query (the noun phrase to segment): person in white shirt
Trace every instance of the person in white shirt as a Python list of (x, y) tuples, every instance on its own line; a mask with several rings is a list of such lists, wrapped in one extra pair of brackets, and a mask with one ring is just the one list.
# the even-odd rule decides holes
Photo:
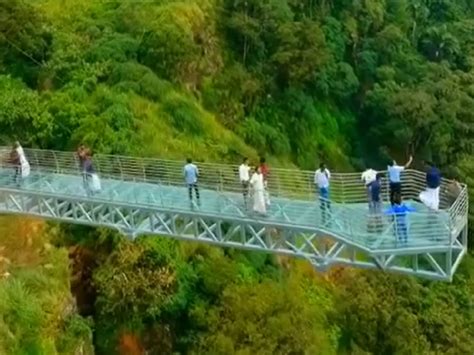
[(239, 178), (242, 188), (243, 195), (244, 201), (245, 206), (247, 206), (247, 198), (249, 191), (250, 172), (250, 168), (248, 165), (248, 158), (244, 157), (242, 163), (239, 168)]
[(317, 187), (319, 191), (320, 204), (322, 216), (323, 223), (327, 223), (326, 222), (328, 215), (328, 211), (330, 210), (329, 191), (330, 182), (331, 176), (330, 171), (326, 167), (324, 163), (321, 163), (319, 169), (315, 173), (314, 178), (314, 182)]
[(27, 159), (23, 149), (19, 142), (17, 140), (13, 147), (11, 154), (11, 161), (14, 165), (15, 171), (14, 181), (17, 186), (20, 187), (24, 179), (29, 176), (30, 172), (30, 165)]
[(394, 160), (389, 163), (387, 168), (389, 177), (390, 196), (390, 200), (392, 207), (394, 204), (394, 196), (399, 193), (402, 197), (401, 171), (402, 172), (411, 165), (414, 157), (410, 156), (408, 162), (403, 166), (397, 165), (396, 161)]
[(371, 183), (375, 181), (376, 180), (377, 172), (376, 170), (369, 168), (362, 173), (361, 177), (361, 181), (363, 181), (366, 187), (368, 200), (370, 206), (371, 196)]
[(257, 214), (265, 215), (266, 213), (265, 189), (264, 184), (264, 178), (262, 172), (261, 167), (256, 167), (254, 172), (250, 181), (250, 185), (252, 186), (253, 190), (253, 200), (254, 198), (253, 208), (254, 212), (259, 213)]
[(200, 196), (199, 192), (198, 183), (199, 172), (198, 167), (194, 164), (193, 163), (191, 158), (188, 158), (186, 162), (188, 163), (184, 166), (183, 173), (186, 184), (188, 188), (188, 192), (190, 201), (192, 201), (192, 191), (194, 188), (194, 190), (198, 204), (200, 204)]

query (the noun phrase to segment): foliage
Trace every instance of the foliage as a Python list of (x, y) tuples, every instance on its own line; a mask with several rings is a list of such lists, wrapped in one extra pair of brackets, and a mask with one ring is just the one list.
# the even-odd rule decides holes
[(339, 280), (340, 293), (339, 312), (343, 330), (341, 347), (349, 352), (358, 349), (373, 353), (383, 352), (388, 354), (397, 353), (403, 354), (418, 353), (448, 353), (465, 352), (473, 346), (472, 311), (463, 309), (465, 304), (472, 302), (472, 294), (464, 281), (456, 280), (453, 285), (425, 283), (421, 284), (410, 278), (365, 273), (355, 278), (351, 273)]
[(260, 283), (226, 288), (223, 292), (219, 306), (209, 310), (203, 305), (193, 311), (193, 316), (207, 328), (204, 336), (198, 338), (198, 345), (193, 353), (240, 353), (285, 354), (293, 352), (305, 352), (330, 354), (334, 351), (326, 337), (323, 325), (320, 319), (321, 313), (317, 307), (309, 305), (304, 301), (304, 296), (301, 289), (290, 283), (283, 282), (279, 284), (264, 281)]
[[(200, 0), (114, 1), (13, 0), (0, 2), (0, 139), (7, 144), (18, 138), (26, 146), (73, 150), (81, 141), (100, 152), (182, 159), (187, 156), (203, 161), (240, 161), (241, 157), (269, 156), (270, 162), (312, 169), (324, 160), (331, 170), (352, 170), (362, 162), (380, 169), (389, 155), (398, 159), (413, 153), (416, 164), (428, 157), (441, 167), (444, 175), (474, 185), (474, 7), (471, 1), (435, 0)], [(288, 271), (279, 265), (279, 259), (149, 238), (128, 242), (109, 231), (62, 226), (60, 234), (55, 226), (47, 230), (57, 249), (34, 244), (39, 254), (17, 245), (11, 236), (0, 239), (11, 255), (18, 255), (11, 279), (0, 280), (0, 353), (71, 353), (89, 340), (91, 326), (72, 309), (58, 316), (70, 303), (69, 282), (78, 300), (86, 299), (89, 314), (94, 315), (96, 352), (203, 353), (469, 353), (474, 337), (472, 256), (468, 256), (452, 285), (428, 283), (382, 274), (341, 270), (339, 277), (321, 280), (299, 263), (289, 263)], [(69, 280), (64, 244), (71, 248), (73, 279)], [(470, 226), (474, 221), (471, 207)]]
[(81, 350), (86, 354), (91, 354), (91, 330), (88, 322), (75, 314), (75, 306), (69, 290), (69, 282), (68, 257), (65, 249), (55, 249), (49, 244), (43, 226), (34, 221), (22, 221), (22, 227), (14, 220), (7, 220), (3, 217), (1, 226), (2, 238), (0, 245), (0, 264), (1, 268), (0, 291), (0, 352), (7, 354), (68, 354)]

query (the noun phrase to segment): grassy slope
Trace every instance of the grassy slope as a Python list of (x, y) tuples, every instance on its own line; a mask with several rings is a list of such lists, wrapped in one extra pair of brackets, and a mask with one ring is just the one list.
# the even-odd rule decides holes
[[(42, 221), (26, 219), (19, 217), (1, 217), (0, 224), (0, 354), (69, 354), (82, 349), (86, 354), (91, 352), (91, 343), (90, 332), (86, 323), (75, 315), (75, 303), (70, 293), (69, 282), (69, 261), (66, 249), (56, 249), (49, 244), (45, 226)], [(48, 235), (55, 232), (48, 230)]]

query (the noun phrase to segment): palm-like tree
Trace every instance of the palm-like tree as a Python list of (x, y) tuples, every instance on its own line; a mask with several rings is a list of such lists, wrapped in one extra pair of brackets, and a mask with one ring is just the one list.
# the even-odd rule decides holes
[(445, 59), (450, 59), (460, 53), (460, 45), (457, 39), (448, 31), (446, 25), (441, 26), (433, 26), (428, 28), (423, 35), (421, 39), (421, 48), (429, 60), (436, 61), (438, 62)]

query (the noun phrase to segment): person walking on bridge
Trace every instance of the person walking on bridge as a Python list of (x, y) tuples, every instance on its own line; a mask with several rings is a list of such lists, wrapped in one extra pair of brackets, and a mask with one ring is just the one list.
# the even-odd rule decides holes
[(86, 191), (87, 196), (93, 196), (101, 191), (101, 184), (100, 179), (96, 171), (92, 159), (94, 154), (89, 149), (85, 149), (84, 152), (83, 161), (82, 165), (83, 171), (84, 186)]
[(83, 144), (81, 144), (78, 148), (76, 152), (76, 157), (78, 162), (78, 166), (80, 174), (82, 174), (83, 178), (83, 186), (86, 191), (88, 190), (88, 182), (86, 176), (84, 172), (84, 165), (87, 158), (88, 148)]
[(382, 201), (381, 196), (382, 182), (381, 182), (383, 175), (377, 172), (375, 180), (370, 183), (370, 187), (369, 189), (370, 193), (369, 208), (370, 215), (369, 216), (369, 231), (381, 232), (382, 228)]
[(242, 163), (239, 168), (239, 177), (242, 188), (242, 190), (244, 201), (245, 208), (247, 208), (247, 199), (249, 191), (250, 173), (250, 168), (248, 164), (248, 158), (244, 157)]
[(414, 157), (410, 156), (408, 162), (403, 166), (398, 165), (394, 159), (389, 163), (387, 168), (389, 177), (390, 198), (390, 202), (392, 206), (395, 204), (394, 198), (396, 193), (402, 195), (401, 173), (412, 164), (413, 158)]
[(193, 196), (192, 192), (194, 188), (195, 195), (198, 205), (200, 204), (200, 197), (198, 185), (199, 171), (197, 166), (193, 163), (191, 158), (187, 158), (187, 163), (184, 167), (184, 178), (188, 189), (189, 199), (192, 204)]
[(330, 210), (329, 190), (331, 175), (329, 170), (327, 169), (325, 164), (321, 162), (319, 169), (316, 170), (314, 177), (314, 181), (315, 185), (317, 185), (319, 193), (320, 204), (322, 220), (322, 223), (325, 224), (328, 217), (328, 214)]
[(17, 140), (13, 146), (10, 156), (10, 162), (14, 167), (15, 174), (14, 175), (14, 183), (19, 187), (20, 187), (24, 179), (29, 176), (30, 172), (30, 165), (27, 159), (23, 149), (19, 142)]
[(257, 166), (250, 180), (250, 185), (252, 186), (253, 194), (253, 211), (264, 216), (266, 213), (265, 188), (264, 183), (264, 179), (261, 166)]
[(371, 185), (376, 179), (377, 173), (378, 172), (373, 169), (369, 168), (362, 173), (361, 178), (361, 179), (365, 185), (366, 190), (369, 203), (369, 207), (370, 209), (371, 195)]
[(270, 171), (269, 167), (266, 163), (266, 159), (262, 156), (260, 159), (260, 168), (263, 179), (264, 187), (264, 194), (265, 202), (267, 206), (270, 206), (270, 198), (268, 188), (268, 179)]

